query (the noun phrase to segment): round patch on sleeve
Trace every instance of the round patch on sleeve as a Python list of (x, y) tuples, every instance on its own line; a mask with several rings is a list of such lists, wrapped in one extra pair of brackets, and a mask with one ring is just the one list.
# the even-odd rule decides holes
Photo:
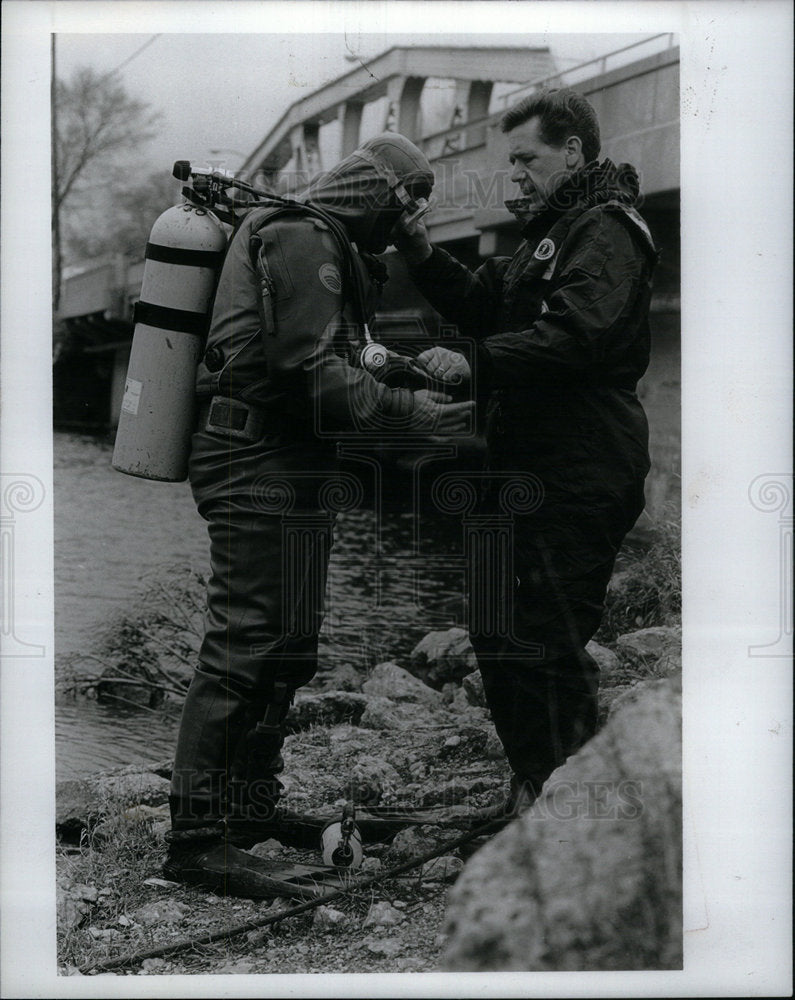
[(545, 261), (551, 259), (555, 253), (556, 249), (554, 242), (548, 238), (544, 238), (538, 245), (533, 256), (540, 261)]
[(318, 276), (322, 284), (330, 291), (335, 294), (339, 294), (342, 289), (342, 285), (341, 276), (337, 265), (331, 262), (326, 262), (319, 267)]

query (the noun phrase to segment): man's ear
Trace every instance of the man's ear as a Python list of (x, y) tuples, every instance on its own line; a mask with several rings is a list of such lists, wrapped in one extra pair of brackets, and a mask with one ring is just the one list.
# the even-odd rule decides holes
[(567, 138), (565, 148), (566, 166), (571, 169), (575, 169), (584, 164), (584, 157), (582, 151), (582, 141), (578, 136), (574, 135)]

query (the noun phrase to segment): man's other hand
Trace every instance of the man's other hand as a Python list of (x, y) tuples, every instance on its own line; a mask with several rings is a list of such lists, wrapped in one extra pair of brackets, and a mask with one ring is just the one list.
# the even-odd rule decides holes
[(469, 365), (465, 357), (461, 354), (439, 346), (435, 346), (419, 354), (416, 360), (435, 379), (453, 384), (460, 384), (469, 380), (471, 374)]

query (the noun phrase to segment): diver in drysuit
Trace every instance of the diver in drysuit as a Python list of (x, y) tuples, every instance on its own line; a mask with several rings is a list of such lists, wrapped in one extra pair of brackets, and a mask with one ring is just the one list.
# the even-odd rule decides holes
[[(315, 674), (333, 513), (327, 503), (337, 472), (335, 432), (458, 434), (468, 426), (473, 403), (450, 403), (427, 389), (390, 388), (351, 361), (361, 343), (362, 324), (374, 311), (377, 296), (371, 255), (385, 251), (395, 222), (430, 193), (434, 178), (425, 156), (398, 133), (386, 133), (368, 141), (328, 173), (319, 176), (301, 198), (308, 211), (273, 206), (254, 209), (245, 218), (230, 243), (216, 293), (207, 345), (196, 379), (200, 418), (192, 442), (189, 476), (198, 511), (208, 523), (212, 572), (208, 584), (205, 634), (181, 719), (170, 797), (172, 824), (164, 872), (169, 878), (201, 884), (232, 895), (263, 896), (262, 862), (234, 846), (273, 817), (280, 790), (282, 724), (295, 691)], [(315, 526), (286, 538), (285, 525), (292, 518)]]

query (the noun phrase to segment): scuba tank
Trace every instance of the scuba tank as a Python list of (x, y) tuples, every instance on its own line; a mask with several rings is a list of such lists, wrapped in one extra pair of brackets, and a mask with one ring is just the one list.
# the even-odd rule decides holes
[(187, 462), (195, 416), (195, 371), (204, 348), (209, 309), (227, 244), (226, 232), (218, 218), (205, 207), (188, 202), (168, 209), (154, 223), (146, 249), (141, 295), (134, 309), (134, 333), (112, 462), (114, 469), (132, 475), (160, 481), (183, 481), (187, 476)]
[[(192, 167), (188, 161), (176, 161), (173, 176), (193, 184), (182, 189), (185, 202), (166, 211), (155, 222), (147, 245), (140, 300), (134, 308), (134, 334), (112, 460), (114, 469), (133, 476), (168, 482), (185, 481), (196, 412), (195, 374), (205, 346), (214, 295), (231, 231), (242, 217), (236, 210), (270, 205), (323, 218), (342, 250), (364, 337), (364, 345), (351, 360), (381, 382), (450, 392), (450, 386), (438, 384), (411, 359), (404, 358), (373, 342), (367, 323), (361, 280), (352, 264), (353, 249), (342, 225), (321, 209), (256, 188), (225, 171)], [(416, 204), (402, 191), (402, 199), (415, 219), (428, 210), (428, 203)], [(230, 195), (231, 188), (244, 193), (245, 199)], [(391, 174), (390, 183), (401, 194), (397, 179)]]

